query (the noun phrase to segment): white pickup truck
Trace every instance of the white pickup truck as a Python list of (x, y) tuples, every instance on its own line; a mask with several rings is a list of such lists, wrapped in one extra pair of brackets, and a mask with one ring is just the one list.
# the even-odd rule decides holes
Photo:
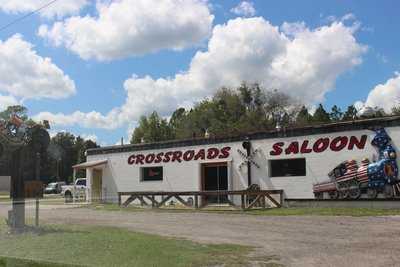
[(76, 179), (75, 184), (71, 185), (62, 186), (62, 190), (61, 195), (65, 198), (65, 202), (68, 203), (73, 201), (73, 199), (85, 199), (86, 193), (86, 178), (79, 178), (81, 179)]

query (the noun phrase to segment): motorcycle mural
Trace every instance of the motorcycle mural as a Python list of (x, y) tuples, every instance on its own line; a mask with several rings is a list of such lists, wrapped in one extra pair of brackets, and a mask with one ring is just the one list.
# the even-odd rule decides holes
[(375, 136), (371, 142), (372, 146), (376, 147), (379, 153), (378, 158), (375, 162), (371, 162), (368, 158), (363, 159), (359, 166), (356, 160), (348, 160), (340, 164), (328, 174), (330, 181), (314, 184), (313, 189), (315, 198), (322, 199), (329, 197), (331, 199), (359, 199), (363, 193), (366, 193), (367, 197), (371, 199), (377, 198), (378, 194), (382, 193), (385, 198), (391, 198), (395, 196), (398, 191), (400, 194), (400, 183), (396, 152), (391, 143), (391, 138), (383, 128), (375, 130)]

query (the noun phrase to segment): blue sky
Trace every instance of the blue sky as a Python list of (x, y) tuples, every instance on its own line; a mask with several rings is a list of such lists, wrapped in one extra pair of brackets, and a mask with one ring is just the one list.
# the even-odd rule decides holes
[[(240, 62), (244, 69), (238, 71), (233, 64), (230, 70), (218, 69), (218, 75), (229, 77), (253, 77), (246, 73), (246, 63), (250, 70), (256, 63), (268, 68), (279, 62), (279, 57), (285, 53), (286, 66), (278, 69), (279, 74), (261, 73), (254, 77), (284, 77), (295, 81), (284, 81), (282, 88), (295, 96), (302, 96), (309, 86), (315, 88), (310, 95), (322, 94), (317, 98), (307, 97), (302, 101), (310, 106), (322, 102), (328, 108), (335, 104), (344, 107), (359, 101), (372, 106), (400, 100), (400, 79), (395, 72), (400, 71), (400, 37), (398, 33), (400, 3), (396, 1), (247, 1), (245, 6), (241, 1), (188, 1), (182, 12), (178, 3), (159, 7), (151, 1), (141, 3), (143, 10), (163, 12), (174, 26), (169, 29), (164, 21), (158, 22), (143, 15), (136, 21), (130, 22), (130, 12), (140, 12), (132, 1), (122, 10), (127, 13), (124, 22), (115, 21), (115, 27), (103, 31), (124, 31), (126, 25), (137, 24), (145, 27), (150, 36), (135, 35), (110, 50), (108, 37), (93, 44), (70, 42), (71, 38), (80, 38), (91, 29), (84, 25), (66, 26), (71, 15), (82, 20), (86, 14), (98, 22), (99, 12), (94, 3), (86, 0), (76, 0), (76, 6), (68, 7), (61, 6), (68, 0), (57, 0), (48, 11), (61, 12), (56, 16), (43, 13), (33, 15), (0, 32), (4, 52), (11, 45), (5, 42), (17, 34), (23, 36), (16, 40), (33, 45), (29, 51), (33, 51), (41, 58), (51, 58), (50, 68), (60, 70), (61, 74), (56, 71), (34, 74), (32, 79), (50, 79), (46, 84), (50, 89), (43, 92), (38, 89), (38, 97), (23, 94), (30, 88), (21, 89), (21, 93), (14, 95), (13, 90), (18, 82), (7, 78), (7, 71), (16, 72), (22, 77), (27, 71), (20, 67), (0, 67), (0, 97), (10, 97), (28, 107), (31, 116), (39, 118), (51, 118), (54, 131), (65, 130), (86, 136), (95, 135), (101, 144), (114, 144), (122, 137), (127, 138), (129, 128), (134, 127), (135, 121), (141, 114), (156, 110), (165, 116), (183, 102), (187, 107), (197, 99), (211, 94), (216, 88), (200, 88), (204, 86), (220, 85), (224, 79), (213, 82), (207, 73), (185, 77), (183, 82), (177, 81), (175, 75), (193, 70), (206, 72), (208, 63), (220, 67), (227, 63), (214, 62), (220, 58), (209, 51), (209, 41), (214, 39), (216, 44), (223, 42), (226, 35), (232, 38), (242, 35), (243, 49), (247, 47), (247, 41), (258, 48), (256, 41), (269, 43), (261, 48), (261, 59), (269, 60), (268, 52), (275, 55), (271, 63), (255, 62), (253, 57), (228, 62)], [(332, 27), (333, 23), (344, 24), (335, 34), (353, 46), (342, 57), (343, 49), (338, 42), (337, 47), (324, 37), (318, 37), (319, 46), (306, 46), (304, 53), (314, 60), (305, 76), (312, 75), (323, 69), (321, 81), (316, 76), (306, 81), (296, 81), (296, 76), (284, 73), (285, 69), (291, 69), (291, 64), (307, 64), (307, 58), (294, 53), (298, 58), (288, 58), (293, 54), (285, 52), (283, 46), (297, 47), (293, 51), (303, 51), (297, 42), (308, 29), (311, 40), (320, 27)], [(33, 10), (38, 1), (31, 6), (21, 5), (22, 0), (0, 1), (0, 27)], [(324, 62), (325, 54), (311, 50), (329, 51), (331, 55), (338, 54), (341, 59)], [(300, 27), (293, 35), (283, 30), (284, 23)], [(198, 51), (212, 55), (207, 60), (194, 58)], [(65, 26), (64, 33), (52, 31), (55, 22)], [(55, 84), (60, 92), (54, 97), (46, 96)], [(110, 11), (111, 1), (102, 1), (104, 14)], [(97, 112), (99, 122), (92, 122), (93, 118), (87, 114), (93, 111)], [(163, 93), (158, 97), (158, 90), (171, 90), (173, 97)], [(63, 82), (66, 75), (74, 83), (73, 87)], [(173, 37), (175, 29), (182, 42), (177, 42)], [(90, 33), (93, 39), (102, 34), (97, 31)], [(38, 32), (41, 25), (47, 25), (47, 31)], [(155, 83), (158, 78), (164, 78), (162, 86)], [(180, 12), (189, 13), (192, 18), (183, 17)], [(205, 79), (197, 85), (187, 82)], [(78, 32), (73, 36), (68, 35), (72, 28)], [(117, 108), (116, 115), (106, 115), (112, 110)], [(199, 22), (188, 30), (186, 24)], [(147, 74), (152, 78), (146, 82), (142, 80)], [(198, 62), (199, 67), (191, 67), (191, 62)], [(220, 26), (222, 30), (218, 33), (212, 30)], [(146, 97), (146, 105), (141, 105), (141, 99)], [(257, 29), (253, 35), (243, 33)], [(225, 27), (231, 20), (238, 23)], [(71, 115), (77, 111), (81, 112), (80, 116)], [(281, 85), (280, 80), (271, 84)], [(52, 73), (58, 73), (53, 81)], [(126, 80), (132, 83), (124, 87)], [(285, 40), (274, 40), (283, 36)], [(319, 91), (318, 86), (327, 87)], [(154, 96), (143, 92), (154, 92)], [(15, 62), (21, 53), (17, 52)], [(243, 7), (253, 7), (247, 11)], [(263, 18), (257, 21), (253, 17)], [(271, 27), (277, 27), (276, 33)], [(29, 86), (30, 80), (23, 86)], [(105, 27), (110, 24), (100, 24)]]

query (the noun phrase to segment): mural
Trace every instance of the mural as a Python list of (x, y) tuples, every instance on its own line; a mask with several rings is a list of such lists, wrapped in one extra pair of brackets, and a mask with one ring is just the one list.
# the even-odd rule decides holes
[(326, 198), (335, 199), (358, 199), (364, 192), (368, 198), (373, 199), (377, 197), (378, 193), (382, 193), (385, 198), (390, 198), (395, 197), (396, 193), (400, 193), (400, 180), (398, 174), (399, 171), (396, 160), (397, 156), (395, 150), (391, 144), (391, 138), (383, 128), (375, 130), (375, 136), (370, 144), (377, 148), (379, 154), (378, 159), (371, 163), (368, 158), (363, 159), (359, 166), (355, 160), (348, 160), (340, 164), (328, 174), (330, 181), (314, 184), (313, 189), (314, 194), (317, 199), (322, 199)]

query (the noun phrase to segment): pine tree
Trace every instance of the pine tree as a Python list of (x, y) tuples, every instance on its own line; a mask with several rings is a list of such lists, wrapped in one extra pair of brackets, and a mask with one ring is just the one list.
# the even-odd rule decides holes
[(313, 116), (313, 121), (319, 123), (326, 123), (331, 121), (330, 118), (329, 114), (327, 113), (322, 104), (319, 104), (319, 105), (315, 112)]
[(336, 122), (341, 121), (343, 117), (343, 113), (340, 108), (336, 105), (335, 104), (332, 108), (330, 115), (330, 117), (331, 121)]
[(393, 107), (392, 109), (392, 115), (400, 115), (400, 105), (396, 107)]
[(302, 106), (301, 110), (299, 112), (296, 117), (296, 124), (301, 125), (305, 125), (309, 124), (312, 120), (312, 116), (309, 114), (308, 109), (304, 106)]
[(349, 105), (347, 109), (343, 116), (343, 117), (342, 121), (343, 120), (345, 121), (358, 119), (358, 114), (357, 116), (358, 111), (357, 110), (354, 106), (355, 105)]

